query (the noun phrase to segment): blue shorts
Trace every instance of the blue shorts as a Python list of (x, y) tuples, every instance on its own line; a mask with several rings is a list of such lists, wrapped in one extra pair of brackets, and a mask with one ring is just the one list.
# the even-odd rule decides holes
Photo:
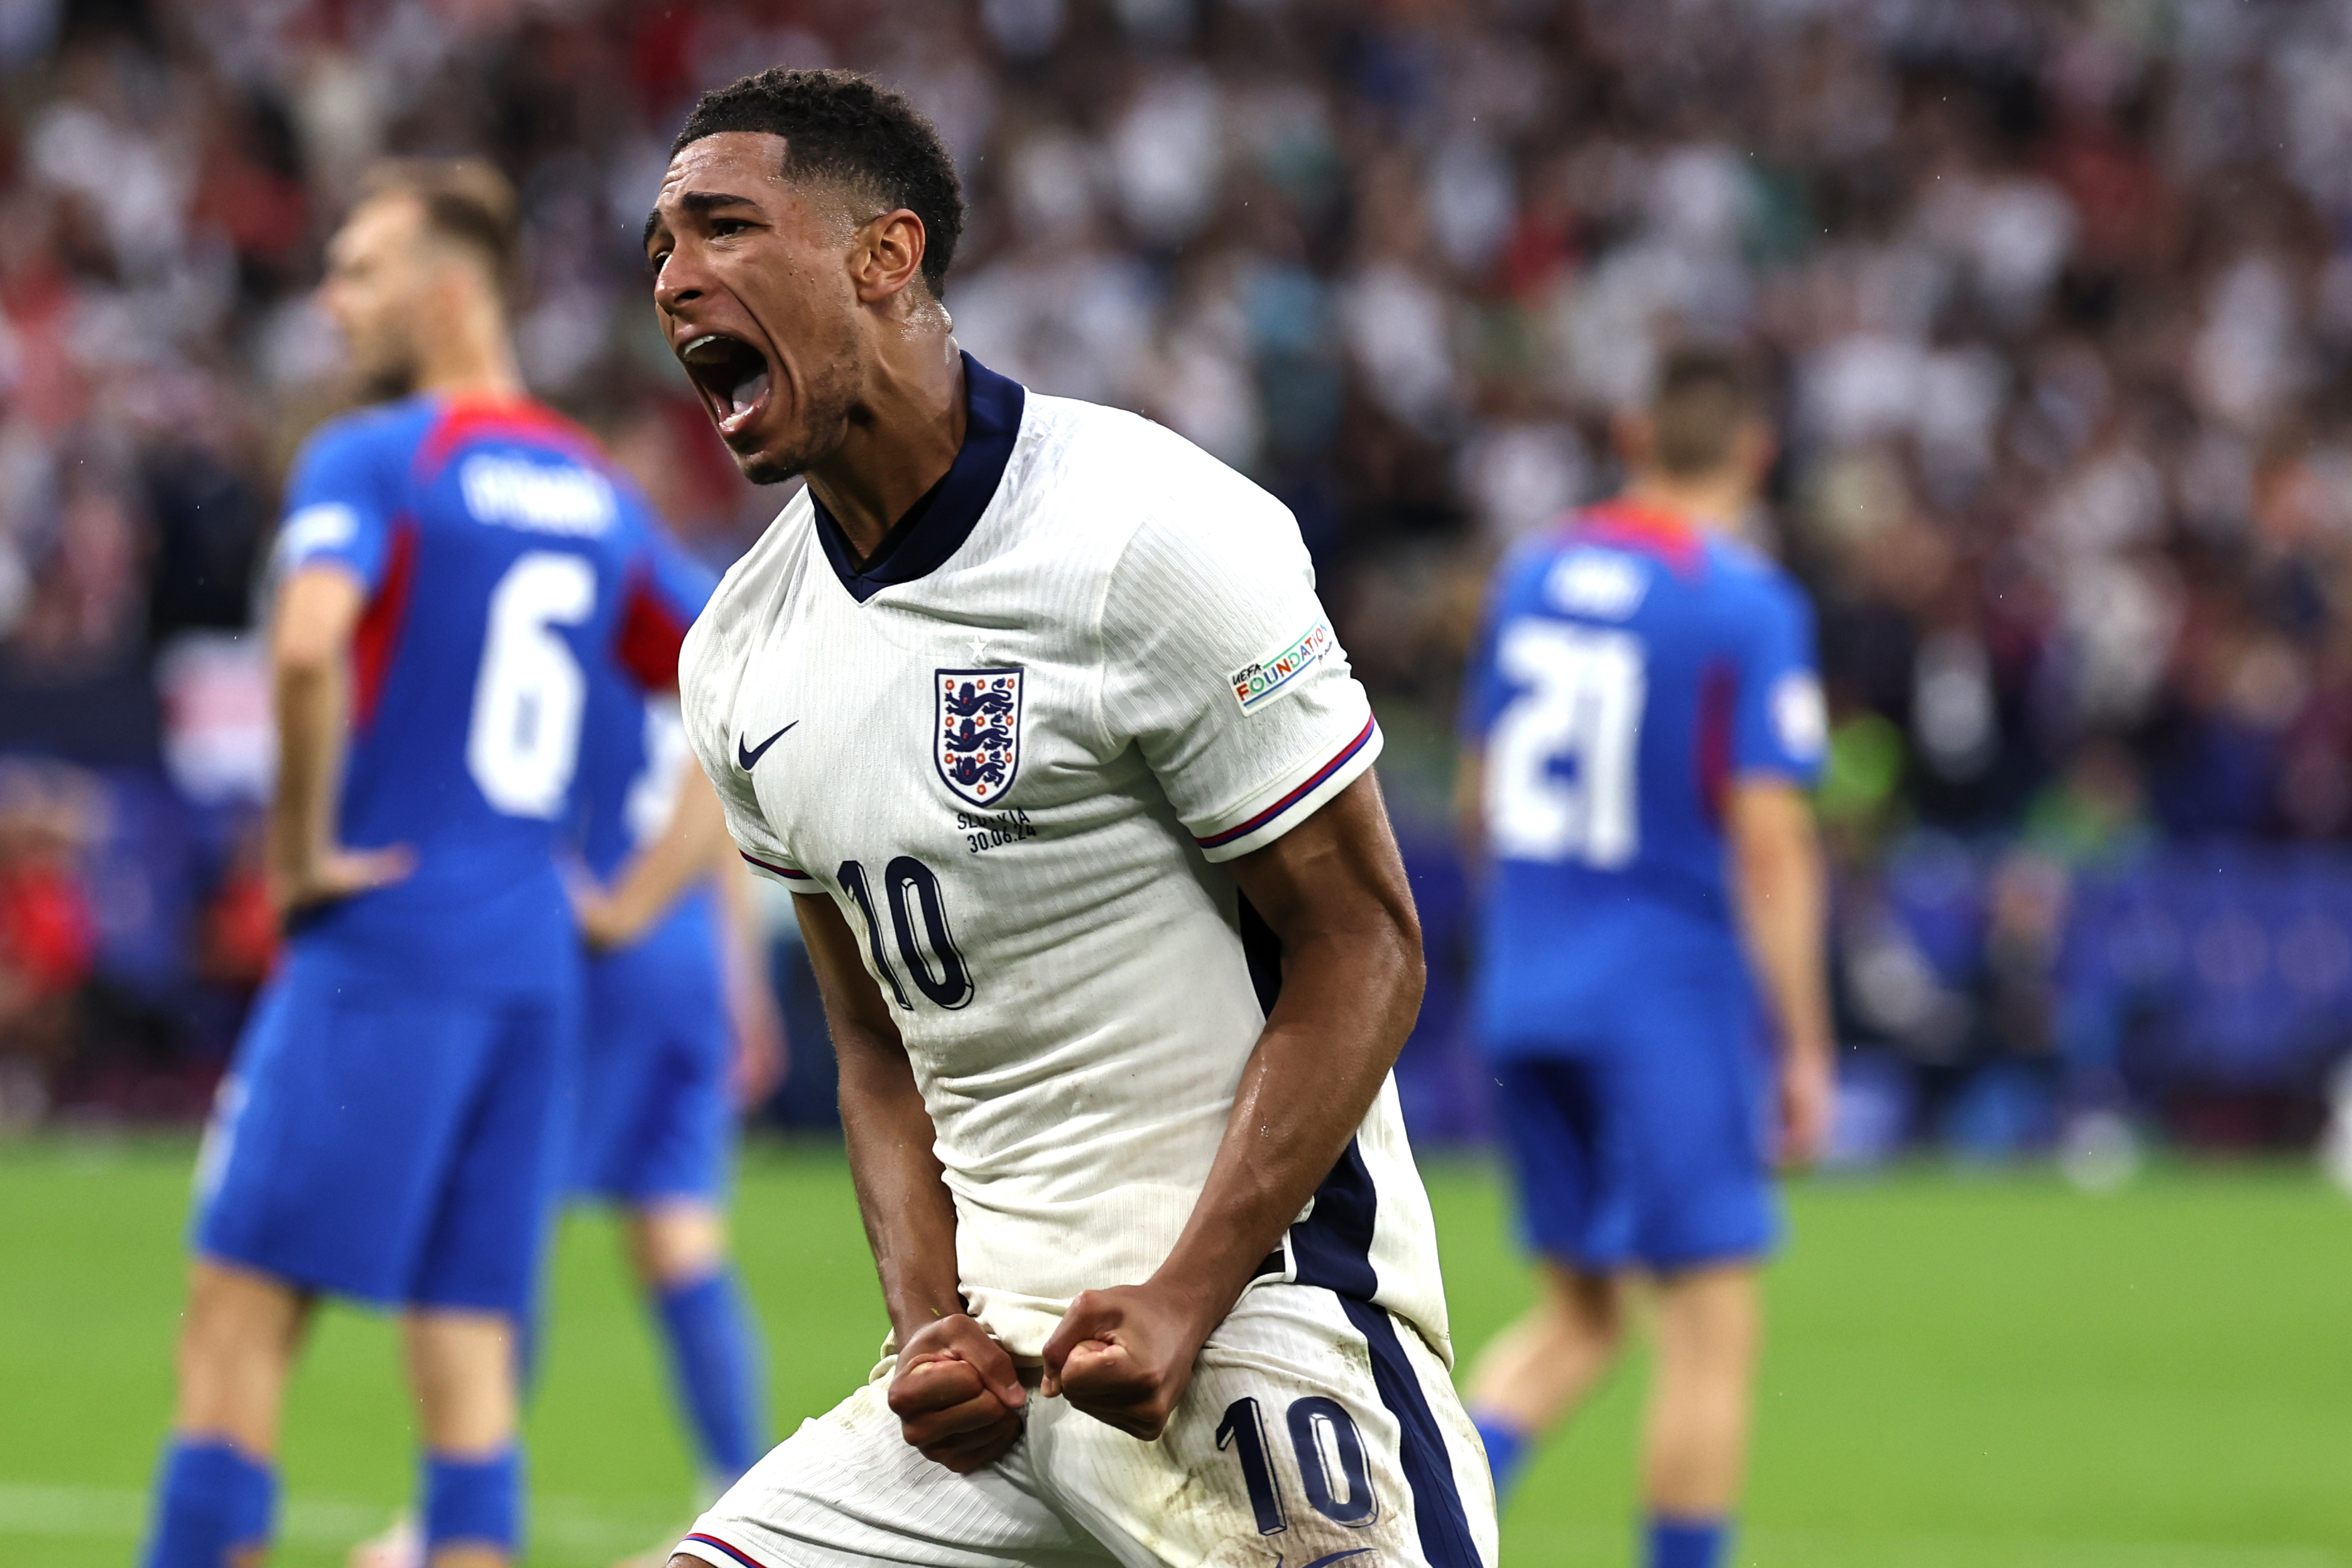
[(715, 1198), (726, 1183), (734, 1125), (729, 1082), (732, 1039), (717, 956), (707, 922), (695, 927), (699, 942), (655, 940), (590, 964), (586, 1044), (572, 1185), (576, 1194), (632, 1205), (667, 1198)]
[(577, 964), (511, 990), (471, 994), (436, 992), (349, 960), (328, 947), (299, 942), (257, 1003), (216, 1106), (200, 1163), (192, 1245), (200, 1255), (248, 1267), (301, 1288), (380, 1304), (480, 1309), (524, 1315), (530, 1307), (561, 1188), (576, 1065)]
[(1749, 1012), (1740, 1007), (1667, 1006), (1622, 1041), (1572, 1042), (1547, 1050), (1524, 1041), (1492, 1062), (1500, 1131), (1519, 1194), (1524, 1231), (1531, 1248), (1580, 1273), (1609, 1274), (1637, 1266), (1663, 1274), (1767, 1256), (1778, 1237), (1779, 1221), (1766, 1141), (1768, 1080)]

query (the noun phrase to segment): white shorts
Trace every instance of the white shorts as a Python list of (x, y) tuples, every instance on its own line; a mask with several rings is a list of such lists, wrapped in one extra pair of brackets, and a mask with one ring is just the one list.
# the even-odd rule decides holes
[(1494, 1568), (1498, 1548), (1493, 1489), (1483, 1449), (1440, 1359), (1409, 1325), (1382, 1310), (1317, 1288), (1269, 1283), (1249, 1290), (1203, 1349), (1187, 1394), (1159, 1442), (1143, 1442), (1033, 1390), (1024, 1436), (1002, 1461), (971, 1477), (957, 1476), (909, 1447), (884, 1399), (891, 1364), (824, 1417), (805, 1422), (720, 1499), (676, 1550), (718, 1568), (1059, 1568), (1117, 1563), (1128, 1568)]

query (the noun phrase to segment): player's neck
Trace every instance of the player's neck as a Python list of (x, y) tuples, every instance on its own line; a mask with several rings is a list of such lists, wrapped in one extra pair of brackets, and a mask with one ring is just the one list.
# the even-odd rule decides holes
[(868, 562), (898, 521), (948, 472), (962, 446), (967, 424), (966, 391), (961, 355), (950, 335), (926, 333), (890, 341), (877, 355), (841, 447), (808, 470), (808, 482), (861, 563)]
[(459, 310), (419, 336), (416, 390), (440, 397), (517, 399), (528, 394), (502, 314), (494, 310)]
[(1685, 479), (1654, 472), (1638, 474), (1623, 493), (1623, 500), (1640, 507), (1671, 513), (1695, 528), (1724, 532), (1738, 531), (1753, 500), (1749, 486), (1741, 476)]

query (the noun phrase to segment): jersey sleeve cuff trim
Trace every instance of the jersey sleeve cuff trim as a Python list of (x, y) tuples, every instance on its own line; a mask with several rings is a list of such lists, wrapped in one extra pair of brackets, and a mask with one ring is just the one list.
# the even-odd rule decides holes
[(739, 856), (756, 870), (794, 887), (796, 891), (805, 887), (814, 891), (814, 880), (808, 873), (756, 857), (739, 848)]
[[(764, 1564), (736, 1547), (711, 1535), (698, 1531), (688, 1535), (679, 1543), (678, 1552), (729, 1568), (767, 1568)], [(710, 1554), (714, 1551), (724, 1555), (715, 1558)]]
[(1368, 717), (1363, 727), (1339, 752), (1275, 802), (1236, 826), (1214, 836), (1195, 836), (1195, 842), (1212, 863), (1230, 859), (1271, 843), (1342, 789), (1369, 767), (1381, 750), (1381, 735), (1375, 718)]

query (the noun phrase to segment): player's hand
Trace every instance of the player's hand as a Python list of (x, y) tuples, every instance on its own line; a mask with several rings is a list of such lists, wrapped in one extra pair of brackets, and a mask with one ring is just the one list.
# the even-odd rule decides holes
[(1002, 1458), (1022, 1436), (1026, 1395), (1008, 1352), (971, 1318), (958, 1314), (929, 1322), (904, 1343), (886, 1396), (891, 1411), (900, 1418), (905, 1440), (933, 1461), (959, 1474), (971, 1474)]
[(415, 870), (415, 853), (404, 845), (368, 850), (332, 848), (301, 866), (272, 866), (268, 879), (271, 901), (282, 919), (313, 910), (404, 879)]
[(601, 953), (626, 945), (639, 934), (627, 911), (604, 889), (584, 883), (574, 883), (567, 888), (572, 906), (576, 924), (585, 945)]
[(790, 1058), (785, 1029), (772, 995), (762, 999), (730, 998), (730, 1014), (734, 1030), (735, 1047), (730, 1076), (734, 1101), (740, 1108), (754, 1108), (766, 1100), (782, 1084), (788, 1073)]
[(1073, 1406), (1124, 1432), (1147, 1441), (1158, 1439), (1190, 1384), (1196, 1359), (1215, 1322), (1202, 1322), (1199, 1305), (1161, 1286), (1143, 1285), (1086, 1291), (1077, 1297), (1044, 1348), (1044, 1394), (1066, 1397)]
[(1787, 1167), (1803, 1167), (1816, 1162), (1827, 1149), (1835, 1106), (1836, 1088), (1832, 1052), (1829, 1047), (1789, 1051), (1781, 1065), (1780, 1079), (1780, 1163)]

